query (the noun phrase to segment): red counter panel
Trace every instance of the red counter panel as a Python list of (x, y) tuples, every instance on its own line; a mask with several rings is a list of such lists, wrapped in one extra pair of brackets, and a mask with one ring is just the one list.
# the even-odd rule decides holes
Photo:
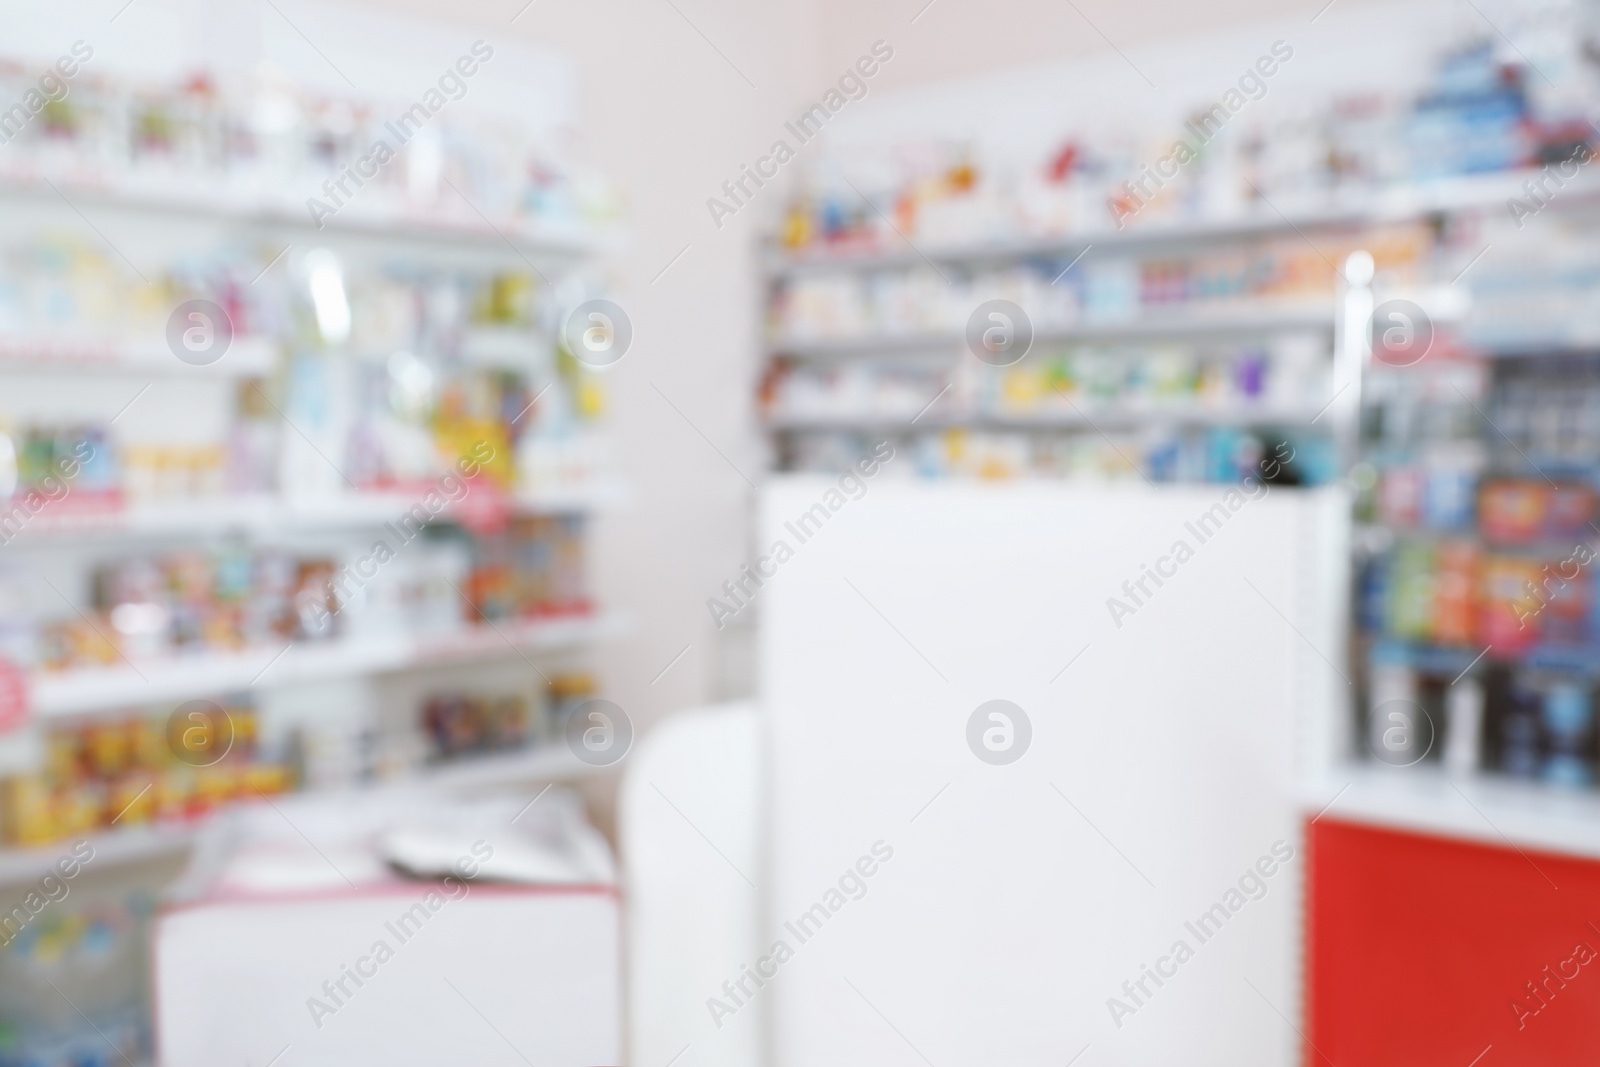
[(1600, 862), (1361, 826), (1324, 816), (1308, 826), (1306, 1063), (1312, 1067), (1510, 1067), (1591, 1067), (1600, 1061)]

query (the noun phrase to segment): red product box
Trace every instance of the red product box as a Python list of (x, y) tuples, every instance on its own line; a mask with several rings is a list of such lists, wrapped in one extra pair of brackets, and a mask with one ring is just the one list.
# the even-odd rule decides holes
[(1529, 481), (1504, 480), (1486, 483), (1481, 490), (1479, 504), (1480, 526), (1484, 535), (1491, 541), (1516, 544), (1534, 542), (1544, 533), (1546, 516), (1549, 512), (1549, 492), (1546, 486)]
[(1514, 556), (1491, 556), (1484, 559), (1479, 602), (1478, 642), (1492, 645), (1501, 656), (1530, 648), (1540, 635), (1540, 602), (1529, 588), (1538, 589), (1542, 575), (1538, 562)]

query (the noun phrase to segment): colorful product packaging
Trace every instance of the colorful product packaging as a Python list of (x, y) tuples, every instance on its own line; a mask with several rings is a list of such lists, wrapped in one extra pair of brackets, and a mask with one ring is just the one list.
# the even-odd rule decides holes
[(1537, 540), (1543, 533), (1548, 499), (1547, 486), (1529, 481), (1501, 480), (1485, 483), (1480, 492), (1479, 507), (1480, 525), (1483, 535), (1491, 541), (1503, 544), (1525, 544)]
[(1506, 555), (1491, 555), (1484, 559), (1480, 588), (1478, 642), (1493, 646), (1498, 655), (1506, 656), (1530, 649), (1539, 637), (1542, 613), (1529, 591), (1530, 586), (1536, 589), (1542, 576), (1539, 564), (1526, 558)]
[(1421, 471), (1414, 467), (1399, 466), (1387, 468), (1381, 473), (1378, 491), (1378, 510), (1380, 521), (1401, 528), (1414, 528), (1419, 525), (1422, 509), (1424, 479)]
[(1455, 541), (1441, 544), (1436, 551), (1436, 574), (1434, 588), (1432, 630), (1433, 640), (1442, 644), (1471, 644), (1475, 634), (1477, 615), (1478, 574), (1480, 559), (1477, 547), (1472, 542)]
[(1390, 591), (1387, 631), (1395, 637), (1410, 640), (1428, 640), (1432, 637), (1435, 620), (1436, 563), (1434, 549), (1424, 542), (1404, 542), (1395, 549), (1389, 584)]
[(233, 699), (223, 708), (234, 732), (231, 744), (215, 763), (197, 767), (178, 760), (169, 745), (168, 722), (172, 707), (153, 708), (144, 713), (95, 718), (53, 726), (44, 735), (45, 760), (40, 772), (12, 776), (0, 783), (0, 832), (8, 843), (31, 847), (116, 827), (195, 818), (233, 801), (285, 792), (295, 787), (295, 775), (287, 764), (262, 759), (257, 747), (256, 713), (249, 704)]

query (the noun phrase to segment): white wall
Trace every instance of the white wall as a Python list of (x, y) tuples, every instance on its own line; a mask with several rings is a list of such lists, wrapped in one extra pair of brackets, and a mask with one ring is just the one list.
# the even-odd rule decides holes
[[(885, 75), (886, 86), (901, 87), (954, 79), (1002, 74), (1028, 67), (1095, 56), (1116, 57), (1113, 46), (1124, 50), (1157, 41), (1185, 42), (1197, 34), (1260, 19), (1300, 16), (1303, 22), (1313, 16), (1327, 0), (1205, 0), (1199, 3), (1180, 0), (1143, 0), (1137, 4), (1113, 0), (1075, 0), (1067, 4), (1042, 0), (933, 0), (857, 0), (818, 0), (819, 22), (822, 28), (821, 58), (827, 70), (851, 60), (860, 40), (884, 37), (901, 47), (892, 70)], [(1122, 88), (1129, 94), (1144, 92), (1148, 87), (1130, 70)], [(1162, 84), (1159, 70), (1149, 72), (1154, 82)]]

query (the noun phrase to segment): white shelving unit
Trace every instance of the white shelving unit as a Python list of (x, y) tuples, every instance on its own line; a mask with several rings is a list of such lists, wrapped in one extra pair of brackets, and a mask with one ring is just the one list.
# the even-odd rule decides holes
[[(96, 217), (122, 218), (156, 228), (187, 226), (259, 239), (260, 243), (376, 250), (378, 256), (448, 264), (502, 264), (513, 271), (531, 269), (552, 285), (593, 256), (603, 243), (595, 234), (483, 218), (466, 202), (451, 216), (419, 215), (369, 200), (353, 202), (318, 228), (300, 201), (281, 190), (142, 180), (113, 185), (76, 172), (31, 169), (14, 163), (0, 168), (0, 205), (23, 218), (36, 209), (61, 210), (63, 198)], [(503, 662), (526, 663), (586, 648), (624, 633), (629, 623), (615, 612), (482, 622), (441, 633), (374, 635), (133, 662), (103, 668), (34, 673), (29, 684), (31, 714), (37, 724), (158, 702)], [(397, 490), (304, 497), (271, 493), (103, 503), (70, 497), (33, 515), (4, 541), (7, 552), (101, 553), (132, 538), (186, 542), (222, 534), (264, 539), (311, 533), (349, 533), (397, 522), (423, 493)], [(140, 380), (200, 382), (271, 376), (283, 355), (276, 338), (237, 336), (223, 359), (204, 367), (179, 362), (157, 332), (152, 336), (0, 335), (0, 376), (49, 376), (71, 381), (116, 378), (131, 397)], [(593, 771), (558, 743), (419, 769), (397, 784), (455, 790), (577, 778)], [(613, 478), (526, 487), (485, 502), (486, 487), (437, 516), (437, 521), (459, 521), (486, 504), (519, 515), (584, 515), (626, 504), (629, 491)], [(95, 869), (183, 852), (193, 844), (198, 825), (162, 823), (94, 833)], [(473, 328), (460, 341), (463, 366), (522, 366), (551, 346), (547, 338), (525, 331)], [(59, 855), (60, 845), (0, 849), (0, 885), (37, 878)]]
[(569, 260), (594, 254), (601, 244), (594, 234), (574, 229), (531, 226), (514, 220), (489, 220), (463, 200), (455, 214), (443, 219), (436, 212), (418, 213), (397, 205), (376, 204), (371, 197), (353, 201), (317, 225), (308, 212), (304, 198), (270, 186), (149, 179), (108, 183), (102, 173), (92, 174), (69, 168), (57, 170), (16, 165), (0, 168), (0, 196), (58, 202), (63, 195), (76, 204), (112, 211), (210, 220), (262, 229), (355, 235), (399, 243), (485, 247), (524, 253), (551, 260)]
[[(158, 537), (236, 532), (254, 534), (337, 529), (394, 522), (418, 502), (418, 495), (396, 492), (348, 494), (321, 499), (286, 499), (270, 493), (175, 500), (168, 502), (137, 502), (128, 507), (79, 509), (46, 507), (15, 534), (14, 541), (24, 544), (40, 540)], [(541, 515), (588, 513), (624, 505), (629, 495), (624, 485), (616, 480), (597, 481), (522, 491), (507, 496), (503, 502), (518, 514)], [(441, 513), (446, 519), (460, 512), (454, 506)]]
[[(1100, 341), (1144, 341), (1253, 336), (1286, 331), (1329, 328), (1331, 311), (1324, 305), (1292, 307), (1242, 307), (1193, 313), (1147, 313), (1134, 317), (1039, 328), (1034, 334), (1034, 344)], [(835, 358), (903, 353), (945, 353), (965, 351), (965, 341), (958, 335), (885, 335), (845, 339), (772, 339), (768, 346), (772, 354), (812, 358)]]
[[(765, 411), (762, 422), (778, 451), (783, 437), (813, 432), (850, 431), (895, 435), (954, 429), (1098, 432), (1110, 428), (1232, 426), (1323, 429), (1348, 416), (1343, 405), (1330, 411), (1328, 403), (1293, 405), (1270, 401), (1219, 404), (1203, 402), (1112, 404), (1077, 398), (1068, 406), (1050, 398), (1037, 409), (975, 408), (931, 392), (927, 409), (894, 410)], [(820, 274), (861, 275), (925, 267), (928, 259), (965, 268), (1019, 265), (1044, 257), (1062, 262), (1087, 253), (1121, 256), (1202, 249), (1214, 243), (1238, 245), (1266, 238), (1292, 238), (1332, 227), (1351, 228), (1371, 221), (1368, 214), (1340, 208), (1315, 210), (1291, 217), (1265, 212), (1238, 219), (1179, 224), (1157, 223), (1082, 235), (950, 245), (924, 245), (899, 251), (785, 252), (767, 249), (768, 292), (794, 279)], [(1089, 315), (1071, 322), (1034, 321), (1033, 349), (1052, 344), (1124, 344), (1268, 339), (1297, 333), (1324, 335), (1331, 353), (1339, 325), (1338, 301), (1235, 299), (1203, 302), (1199, 307), (1147, 307), (1113, 317)], [(945, 361), (950, 366), (971, 357), (962, 334), (953, 333), (888, 333), (850, 336), (770, 335), (763, 344), (766, 360), (822, 366), (869, 359), (890, 363)]]
[[(1359, 756), (1353, 703), (1341, 699), (1324, 709), (1335, 721), (1312, 716), (1309, 725), (1318, 742), (1300, 785), (1300, 800), (1308, 820), (1331, 818), (1383, 829), (1444, 837), (1523, 853), (1542, 851), (1600, 860), (1600, 789), (1565, 787), (1505, 776), (1488, 770), (1452, 774), (1433, 762), (1398, 768)], [(1435, 324), (1463, 325), (1469, 318), (1471, 299), (1457, 288), (1442, 284), (1416, 292), (1376, 291), (1361, 285), (1345, 292), (1340, 356), (1352, 372), (1348, 403), (1359, 406), (1363, 392), (1381, 377), (1407, 373), (1374, 361), (1370, 332), (1350, 329), (1350, 322), (1367, 322), (1377, 301), (1406, 298), (1424, 307)], [(1429, 215), (1505, 210), (1507, 197), (1526, 197), (1522, 184), (1529, 174), (1460, 180), (1447, 197), (1413, 196)], [(1592, 212), (1600, 202), (1600, 183), (1583, 174), (1549, 204), (1553, 212), (1570, 215)], [(1346, 539), (1353, 555), (1387, 550), (1395, 542), (1395, 529), (1353, 520)], [(1504, 345), (1474, 329), (1470, 345), (1489, 360), (1542, 347), (1539, 339)], [(1558, 557), (1571, 552), (1571, 544), (1523, 545), (1522, 549), (1536, 552), (1545, 547)], [(1421, 529), (1404, 531), (1407, 538), (1440, 539), (1451, 535)], [(1446, 364), (1434, 374), (1475, 375), (1473, 368)], [(1464, 651), (1459, 659), (1473, 662), (1473, 651)], [(1484, 431), (1491, 436), (1502, 432), (1496, 427)]]
[(260, 376), (271, 372), (278, 358), (278, 345), (270, 339), (247, 337), (235, 338), (226, 355), (215, 363), (199, 367), (176, 360), (162, 338), (147, 339), (20, 337), (0, 334), (0, 373), (15, 374), (31, 372), (58, 374), (64, 372), (152, 377), (183, 376), (194, 378), (221, 378)]
[[(1022, 237), (952, 244), (917, 239), (914, 247), (898, 239), (894, 248), (789, 251), (772, 245), (763, 250), (768, 288), (810, 275), (869, 274), (925, 267), (929, 262), (964, 268), (1010, 265), (1045, 258), (1065, 262), (1081, 255), (1131, 255), (1180, 252), (1265, 239), (1310, 239), (1307, 235), (1428, 219), (1460, 211), (1502, 209), (1509, 198), (1527, 196), (1523, 186), (1534, 171), (1450, 178), (1299, 203), (1286, 202), (1231, 218), (1141, 222), (1125, 227), (1034, 238)], [(1130, 317), (1036, 324), (1034, 343), (1125, 343), (1263, 338), (1298, 331), (1342, 331), (1343, 302), (1296, 304), (1238, 301), (1194, 310), (1147, 310)], [(772, 437), (819, 430), (904, 431), (962, 427), (1005, 429), (1079, 429), (1088, 422), (1078, 414), (1014, 415), (991, 411), (950, 411), (943, 404), (926, 413), (832, 412), (826, 414), (768, 413), (762, 423)], [(763, 343), (765, 358), (819, 363), (872, 358), (886, 360), (951, 358), (966, 355), (965, 341), (959, 333), (861, 336), (769, 336)], [(1354, 419), (1346, 396), (1332, 411), (1247, 408), (1222, 413), (1106, 412), (1105, 423), (1120, 426), (1158, 423), (1305, 426), (1315, 419)], [(1389, 293), (1421, 304), (1437, 322), (1455, 321), (1465, 312), (1458, 290), (1442, 285), (1423, 292)], [(1553, 205), (1566, 212), (1586, 210), (1600, 203), (1600, 176), (1584, 172), (1565, 184)], [(1101, 415), (1084, 411), (1099, 426)]]
[[(1323, 197), (1304, 201), (1283, 200), (1238, 216), (1215, 219), (1142, 221), (1118, 230), (1110, 227), (1052, 236), (952, 243), (918, 240), (915, 248), (790, 252), (772, 246), (766, 250), (768, 274), (776, 278), (846, 269), (870, 272), (922, 265), (929, 259), (943, 263), (995, 263), (1042, 257), (1071, 258), (1087, 248), (1132, 252), (1150, 249), (1192, 247), (1335, 228), (1355, 228), (1410, 220), (1448, 212), (1503, 206), (1508, 198), (1527, 196), (1522, 184), (1537, 172), (1529, 171), (1446, 178), (1370, 191), (1350, 191), (1330, 202)], [(1559, 202), (1569, 206), (1593, 202), (1600, 194), (1600, 177), (1582, 172), (1563, 187)]]
[(1211, 407), (1168, 405), (1097, 407), (1088, 404), (1078, 405), (1078, 409), (1024, 414), (1008, 414), (1004, 412), (966, 412), (935, 409), (918, 418), (913, 411), (900, 416), (843, 412), (833, 414), (772, 416), (767, 420), (768, 428), (781, 431), (855, 430), (904, 431), (908, 427), (925, 430), (965, 427), (1024, 430), (1088, 430), (1150, 425), (1214, 426), (1221, 425), (1272, 426), (1309, 424), (1320, 413), (1316, 408), (1263, 405), (1234, 405)]
[(625, 620), (614, 614), (535, 621), (509, 621), (481, 624), (434, 635), (398, 635), (388, 638), (355, 638), (284, 645), (238, 652), (125, 663), (119, 666), (36, 675), (33, 686), (33, 711), (43, 719), (118, 708), (160, 700), (182, 700), (210, 693), (240, 691), (259, 686), (284, 685), (580, 647), (624, 632)]

